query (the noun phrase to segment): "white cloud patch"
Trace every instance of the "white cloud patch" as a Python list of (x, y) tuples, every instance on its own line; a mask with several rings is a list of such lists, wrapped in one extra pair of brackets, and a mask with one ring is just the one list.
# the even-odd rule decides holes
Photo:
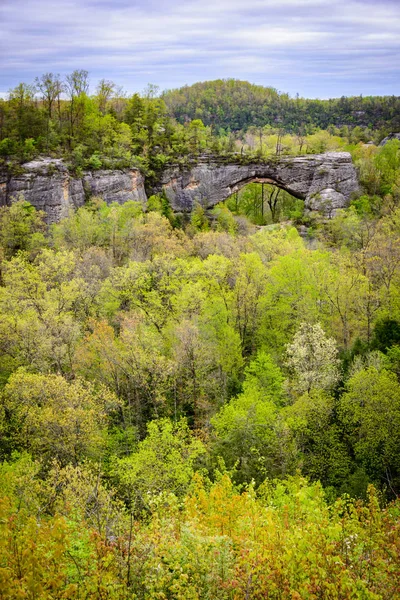
[(325, 41), (329, 41), (330, 33), (322, 31), (316, 31), (298, 30), (288, 27), (271, 27), (266, 24), (261, 27), (256, 27), (238, 32), (235, 37), (238, 41), (246, 43), (250, 47), (254, 46), (259, 48), (270, 47), (298, 48), (299, 46), (320, 44)]
[(113, 79), (130, 91), (143, 89), (149, 78), (163, 87), (170, 87), (217, 77), (235, 77), (277, 87), (282, 90), (320, 96), (365, 93), (400, 93), (400, 6), (395, 1), (383, 0), (378, 4), (369, 0), (229, 0), (186, 0), (70, 0), (2, 0), (0, 8), (0, 48), (1, 64), (0, 89), (5, 90), (22, 80), (31, 81), (35, 76), (47, 71), (66, 73), (76, 68), (85, 68), (91, 71), (93, 82), (101, 77)]

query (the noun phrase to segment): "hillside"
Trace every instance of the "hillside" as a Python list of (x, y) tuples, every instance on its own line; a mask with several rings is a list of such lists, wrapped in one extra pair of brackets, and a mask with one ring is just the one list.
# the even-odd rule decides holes
[(268, 125), (294, 132), (300, 128), (316, 127), (324, 129), (331, 125), (339, 128), (356, 126), (393, 131), (400, 129), (400, 97), (392, 96), (344, 97), (326, 100), (294, 98), (273, 88), (254, 85), (248, 82), (231, 79), (201, 82), (166, 92), (162, 95), (170, 114), (183, 124), (186, 120), (201, 119), (204, 124), (233, 131), (244, 130), (251, 126), (263, 127)]
[(124, 168), (139, 167), (153, 182), (165, 164), (172, 161), (185, 164), (203, 152), (224, 155), (237, 152), (256, 155), (260, 157), (284, 154), (316, 154), (331, 150), (352, 150), (346, 146), (372, 141), (377, 144), (388, 134), (400, 130), (400, 99), (396, 97), (343, 98), (325, 101), (291, 98), (272, 89), (234, 80), (223, 80), (201, 83), (164, 93), (158, 98), (152, 88), (143, 95), (126, 96), (114, 82), (102, 80), (93, 94), (89, 94), (89, 72), (77, 70), (63, 78), (49, 72), (36, 79), (34, 84), (21, 83), (9, 92), (7, 99), (0, 99), (0, 164), (14, 162), (18, 165), (41, 155), (65, 158), (78, 175), (85, 169)]

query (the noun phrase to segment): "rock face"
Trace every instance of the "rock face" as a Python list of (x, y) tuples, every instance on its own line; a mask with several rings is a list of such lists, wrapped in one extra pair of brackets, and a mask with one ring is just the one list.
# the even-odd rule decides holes
[(358, 194), (359, 186), (356, 171), (349, 153), (342, 152), (316, 155), (307, 155), (296, 157), (279, 157), (262, 163), (248, 164), (234, 163), (224, 164), (217, 157), (204, 157), (194, 167), (183, 170), (173, 166), (165, 170), (157, 188), (159, 192), (164, 190), (174, 210), (180, 212), (190, 212), (195, 203), (199, 203), (206, 208), (210, 208), (219, 202), (223, 201), (246, 184), (252, 182), (261, 182), (272, 183), (289, 192), (294, 196), (304, 200), (307, 209), (328, 213), (347, 206), (353, 194)]
[(82, 182), (85, 193), (89, 196), (98, 196), (103, 198), (108, 203), (115, 202), (122, 204), (129, 200), (142, 202), (146, 202), (147, 198), (144, 187), (144, 178), (140, 171), (135, 169), (120, 171), (104, 170), (85, 173)]
[(394, 139), (396, 139), (400, 141), (400, 133), (391, 133), (380, 142), (379, 146), (383, 146), (390, 141)]
[(40, 159), (22, 165), (24, 172), (20, 175), (9, 177), (4, 173), (0, 175), (0, 205), (7, 205), (22, 195), (24, 199), (40, 210), (45, 210), (47, 223), (53, 223), (68, 215), (71, 209), (77, 208), (83, 205), (89, 196), (100, 196), (108, 203), (114, 202), (123, 203), (129, 200), (133, 200), (145, 203), (147, 199), (144, 187), (144, 178), (138, 169), (85, 172), (81, 178), (76, 178), (71, 175), (66, 166), (60, 159)]
[[(197, 202), (209, 209), (248, 183), (253, 182), (272, 183), (305, 201), (306, 209), (332, 215), (336, 209), (346, 207), (353, 194), (359, 191), (357, 176), (350, 153), (327, 153), (325, 154), (274, 158), (261, 163), (245, 164), (238, 160), (228, 160), (210, 156), (201, 157), (193, 167), (184, 169), (174, 166), (166, 167), (153, 191), (166, 193), (173, 209), (177, 212), (190, 212)], [(0, 206), (9, 204), (21, 195), (35, 207), (46, 212), (48, 222), (53, 223), (68, 215), (70, 210), (82, 206), (90, 195), (102, 197), (107, 203), (116, 202), (121, 204), (129, 200), (145, 203), (147, 199), (144, 184), (144, 175), (136, 169), (84, 172), (81, 178), (73, 177), (61, 160), (44, 158), (23, 164), (23, 174), (10, 177), (0, 171)]]

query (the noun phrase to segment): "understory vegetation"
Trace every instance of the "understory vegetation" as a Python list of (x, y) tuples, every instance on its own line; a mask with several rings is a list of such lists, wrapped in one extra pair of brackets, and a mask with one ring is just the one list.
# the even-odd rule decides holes
[[(323, 220), (269, 185), (252, 184), (208, 214), (198, 204), (186, 223), (176, 217), (164, 197), (150, 196), (147, 207), (131, 201), (119, 206), (94, 197), (58, 224), (46, 226), (45, 215), (20, 198), (0, 211), (0, 599), (219, 600), (260, 599), (395, 600), (400, 590), (400, 474), (400, 142), (395, 140), (380, 148), (354, 139), (350, 146), (364, 192), (346, 208)], [(225, 144), (232, 133), (215, 136), (202, 122), (173, 123), (159, 97), (121, 99), (116, 92), (90, 97), (71, 79), (71, 99), (33, 100), (18, 102), (17, 92), (0, 106), (1, 150), (9, 163), (40, 151), (66, 152), (76, 169), (134, 160), (150, 172), (178, 143), (180, 153), (199, 152), (209, 131), (211, 143)], [(272, 149), (286, 144), (281, 134), (264, 130), (256, 143)], [(320, 130), (311, 134), (340, 148), (350, 140)]]

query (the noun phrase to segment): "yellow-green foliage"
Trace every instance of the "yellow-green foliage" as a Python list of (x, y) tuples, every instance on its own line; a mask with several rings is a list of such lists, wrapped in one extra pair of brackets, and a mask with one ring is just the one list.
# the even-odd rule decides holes
[(0, 499), (0, 596), (11, 600), (23, 597), (56, 598), (125, 599), (142, 598), (217, 599), (263, 598), (282, 599), (325, 598), (331, 600), (362, 598), (374, 600), (396, 597), (400, 580), (399, 544), (400, 536), (398, 502), (381, 510), (374, 488), (370, 487), (365, 504), (343, 498), (328, 507), (320, 484), (309, 485), (298, 476), (281, 482), (265, 483), (256, 493), (251, 485), (241, 493), (234, 487), (228, 475), (221, 475), (214, 484), (205, 483), (199, 475), (192, 480), (192, 489), (181, 504), (172, 493), (153, 497), (149, 517), (141, 522), (125, 516), (125, 527), (109, 529), (101, 534), (84, 515), (64, 508), (63, 513), (33, 515), (25, 506), (16, 505), (10, 491)]
[[(147, 213), (136, 202), (109, 206), (96, 198), (47, 232), (41, 215), (21, 200), (0, 212), (0, 600), (162, 599), (391, 600), (399, 596), (400, 392), (400, 253), (399, 165), (396, 143), (380, 149), (358, 146), (355, 151), (366, 186), (375, 196), (365, 194), (327, 222), (317, 224), (302, 238), (290, 222), (256, 230), (222, 207), (211, 220), (198, 207), (186, 229), (176, 229), (165, 198), (154, 198)], [(138, 98), (129, 102), (131, 124), (144, 148), (155, 131), (141, 130), (138, 121), (156, 124), (158, 103), (143, 104)], [(201, 150), (209, 133), (198, 121), (190, 130), (193, 149)], [(98, 109), (103, 113), (108, 102), (102, 98)]]

